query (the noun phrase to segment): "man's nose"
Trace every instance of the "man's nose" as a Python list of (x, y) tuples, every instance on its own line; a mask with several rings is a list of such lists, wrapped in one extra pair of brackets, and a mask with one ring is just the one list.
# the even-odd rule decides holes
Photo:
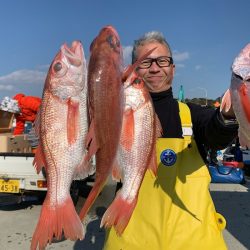
[(159, 71), (160, 69), (160, 68), (155, 61), (153, 61), (151, 66), (150, 66), (149, 70), (154, 72), (155, 71)]

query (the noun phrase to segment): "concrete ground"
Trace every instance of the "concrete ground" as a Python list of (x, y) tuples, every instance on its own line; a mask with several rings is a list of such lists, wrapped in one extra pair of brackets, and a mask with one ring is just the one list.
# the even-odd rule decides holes
[(243, 250), (250, 249), (250, 179), (246, 177), (246, 183), (242, 185), (240, 184), (211, 184), (210, 188), (212, 197), (214, 201), (215, 205), (217, 211), (223, 215), (226, 219), (227, 223), (226, 230), (224, 230), (223, 234), (229, 250)]
[[(244, 185), (236, 184), (211, 184), (211, 194), (218, 212), (224, 215), (227, 221), (227, 226), (224, 232), (225, 239), (229, 250), (243, 250), (250, 249), (250, 178)], [(41, 207), (41, 202), (27, 202), (16, 205), (2, 205), (1, 207), (1, 202), (5, 198), (0, 196), (0, 223), (1, 227), (0, 234), (0, 249), (3, 250), (17, 250), (15, 249), (25, 250), (30, 248), (30, 243), (39, 215)], [(50, 250), (71, 250), (101, 250), (104, 242), (105, 232), (104, 230), (99, 228), (100, 223), (100, 219), (106, 208), (113, 198), (115, 186), (111, 181), (108, 186), (106, 185), (101, 195), (99, 196), (89, 214), (88, 219), (87, 231), (85, 239), (82, 241), (73, 242), (68, 240), (63, 240), (56, 242), (54, 242), (45, 249)], [(86, 198), (81, 197), (77, 205), (77, 210), (79, 211)]]

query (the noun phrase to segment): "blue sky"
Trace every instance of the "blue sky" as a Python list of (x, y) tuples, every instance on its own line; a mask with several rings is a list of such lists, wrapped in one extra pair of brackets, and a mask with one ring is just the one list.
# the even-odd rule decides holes
[(61, 45), (65, 42), (69, 44), (74, 40), (82, 40), (87, 60), (89, 56), (89, 45), (103, 26), (110, 24), (114, 26), (118, 32), (124, 49), (125, 64), (129, 62), (133, 41), (147, 31), (158, 30), (164, 34), (172, 49), (176, 66), (176, 73), (173, 84), (174, 95), (177, 96), (180, 85), (184, 85), (185, 97), (202, 97), (215, 98), (222, 95), (230, 84), (231, 72), (230, 68), (234, 58), (245, 45), (250, 42), (250, 0), (244, 0), (173, 0), (148, 1), (134, 0), (119, 1), (109, 0), (95, 0), (89, 1), (85, 0), (43, 0), (39, 1), (23, 0), (7, 0), (1, 2), (0, 15), (1, 40), (0, 47), (0, 100), (5, 96), (12, 96), (20, 92), (29, 95), (41, 96), (44, 83), (48, 68)]

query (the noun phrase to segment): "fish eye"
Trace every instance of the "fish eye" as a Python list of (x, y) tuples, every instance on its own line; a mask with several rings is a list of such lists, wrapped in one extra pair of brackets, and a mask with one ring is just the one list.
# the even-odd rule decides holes
[(62, 68), (63, 67), (61, 63), (62, 62), (56, 62), (58, 63), (54, 64), (53, 68), (55, 72), (59, 72)]
[(141, 83), (141, 79), (137, 78), (132, 82), (135, 84), (140, 84)]
[(144, 84), (145, 83), (141, 80), (143, 79), (141, 79), (137, 77), (136, 77), (133, 82), (134, 83), (132, 83), (135, 88), (139, 89), (143, 88)]
[(67, 70), (67, 66), (61, 61), (58, 61), (58, 60), (54, 62), (52, 66), (52, 72), (56, 75), (54, 76), (60, 77), (64, 76), (66, 74)]

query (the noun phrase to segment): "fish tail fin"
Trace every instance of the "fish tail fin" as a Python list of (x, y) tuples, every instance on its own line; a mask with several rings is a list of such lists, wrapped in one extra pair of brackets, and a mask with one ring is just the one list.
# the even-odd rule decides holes
[(61, 239), (63, 233), (66, 238), (71, 240), (84, 239), (84, 231), (83, 226), (75, 210), (72, 200), (69, 196), (64, 202), (63, 204), (57, 205), (54, 207), (49, 206), (46, 199), (43, 205), (38, 223), (32, 238), (30, 250), (36, 250), (37, 248), (41, 249), (45, 249), (46, 245), (51, 243), (54, 237), (57, 239)]
[(128, 202), (128, 201), (123, 199), (120, 195), (120, 193), (117, 193), (117, 195), (115, 199), (105, 212), (102, 218), (100, 227), (104, 227), (102, 226), (109, 227), (114, 226), (115, 229), (118, 235), (121, 235), (125, 229), (131, 217), (137, 202), (137, 198), (135, 198), (132, 202)]
[(81, 221), (83, 221), (86, 215), (94, 202), (98, 196), (102, 189), (106, 181), (107, 177), (105, 178), (101, 177), (100, 179), (96, 178), (94, 185), (91, 190), (91, 191), (88, 196), (80, 212), (79, 216)]
[(220, 110), (221, 112), (224, 108), (226, 112), (229, 111), (230, 108), (232, 104), (231, 103), (231, 97), (230, 90), (228, 89), (223, 96), (220, 108)]

